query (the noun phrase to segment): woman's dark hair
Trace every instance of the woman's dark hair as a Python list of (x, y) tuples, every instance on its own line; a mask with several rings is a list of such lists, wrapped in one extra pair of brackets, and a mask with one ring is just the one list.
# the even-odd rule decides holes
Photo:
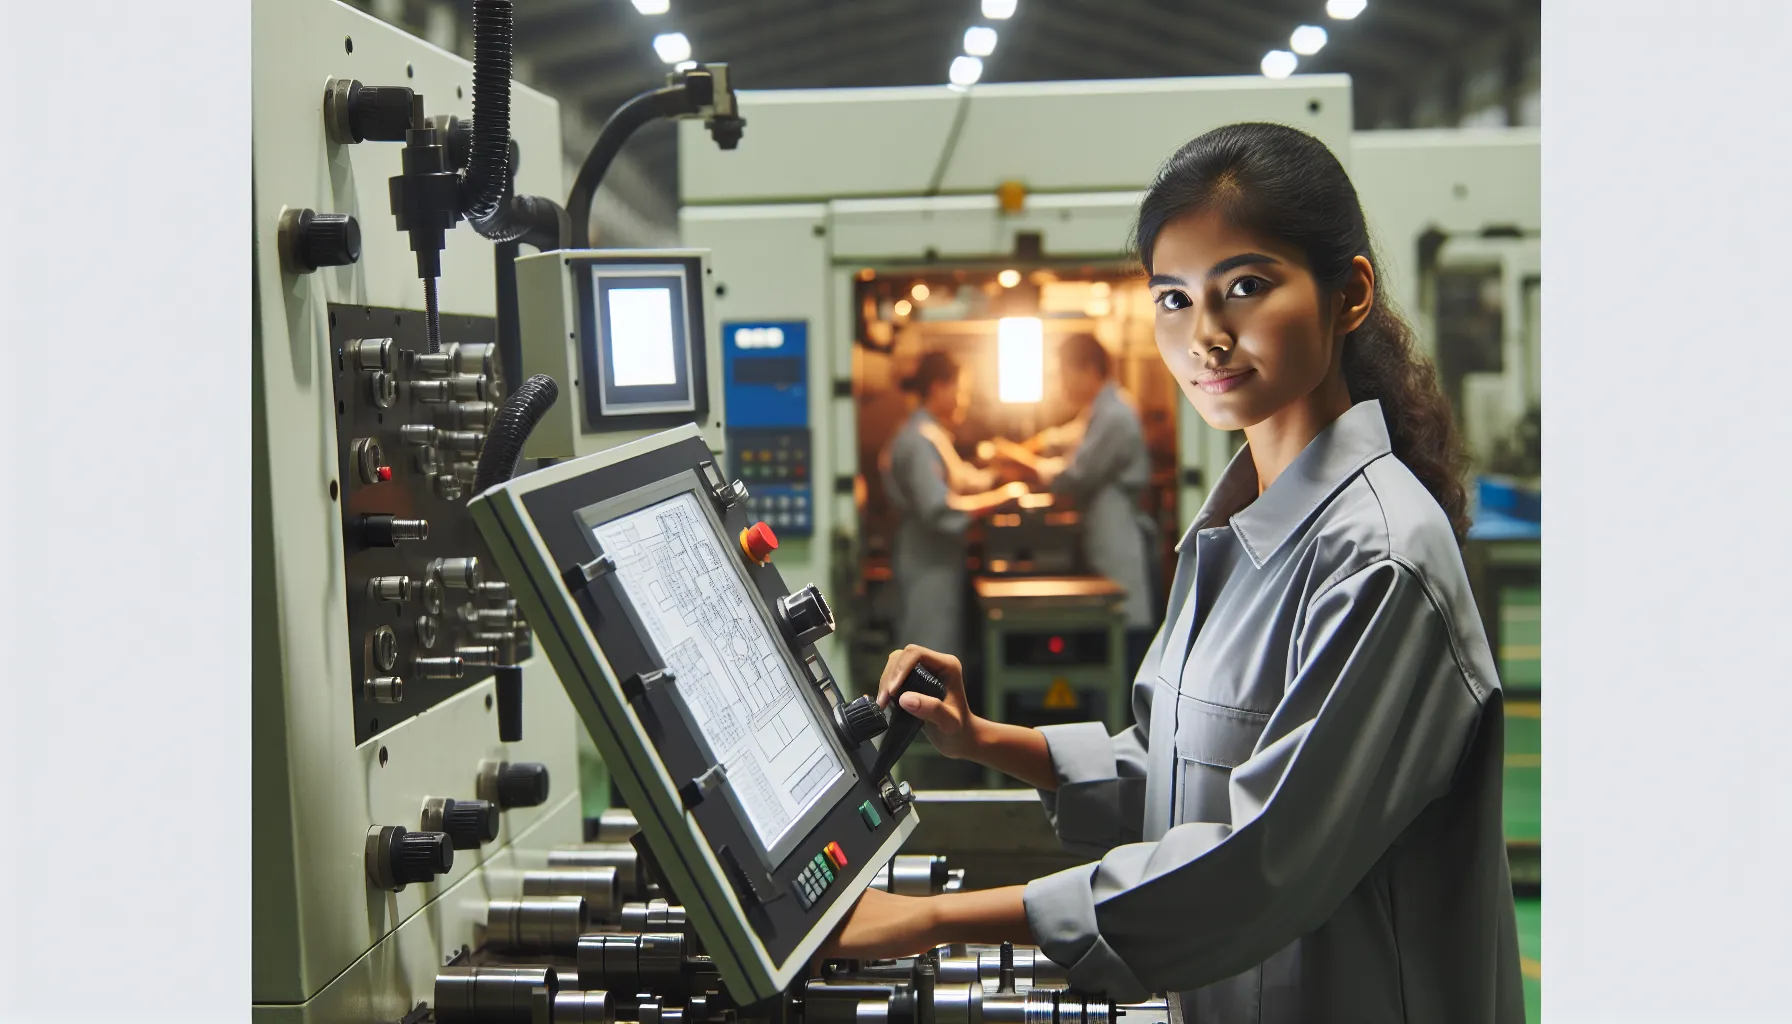
[(942, 351), (933, 351), (927, 353), (921, 358), (913, 375), (903, 382), (904, 388), (916, 394), (924, 403), (936, 385), (957, 380), (961, 370), (959, 362), (952, 354)]
[(1376, 293), (1369, 317), (1346, 337), (1342, 369), (1352, 401), (1379, 400), (1395, 454), (1416, 476), (1447, 514), (1459, 543), (1467, 532), (1466, 453), (1431, 362), (1414, 350), (1412, 329), (1391, 304), (1358, 197), (1345, 170), (1322, 141), (1291, 127), (1262, 123), (1240, 123), (1214, 129), (1189, 142), (1167, 160), (1141, 202), (1134, 244), (1138, 258), (1150, 274), (1154, 244), (1167, 223), (1194, 212), (1216, 209), (1231, 223), (1299, 247), (1322, 291), (1343, 287), (1356, 256), (1366, 257), (1375, 271)]
[(1059, 345), (1059, 359), (1067, 365), (1089, 370), (1105, 380), (1111, 374), (1111, 358), (1106, 349), (1093, 334), (1079, 333), (1066, 337)]

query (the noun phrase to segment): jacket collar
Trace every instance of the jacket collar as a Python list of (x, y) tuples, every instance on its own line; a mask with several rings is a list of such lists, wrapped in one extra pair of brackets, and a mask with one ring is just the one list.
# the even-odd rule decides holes
[(1391, 442), (1378, 400), (1359, 401), (1319, 433), (1261, 495), (1256, 495), (1257, 479), (1248, 444), (1233, 457), (1179, 545), (1179, 551), (1196, 533), (1231, 513), (1228, 523), (1256, 567), (1261, 568), (1315, 512), (1372, 461), (1391, 452)]

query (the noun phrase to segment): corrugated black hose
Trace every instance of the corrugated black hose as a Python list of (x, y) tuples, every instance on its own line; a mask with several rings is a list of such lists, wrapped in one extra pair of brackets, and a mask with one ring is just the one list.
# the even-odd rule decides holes
[(488, 433), (477, 466), (473, 490), (476, 495), (513, 477), (526, 441), (535, 426), (558, 399), (558, 387), (552, 378), (542, 374), (536, 374), (525, 381), (508, 397), (498, 412)]
[(476, 222), (490, 218), (505, 194), (508, 180), (510, 93), (512, 70), (513, 10), (511, 0), (473, 0), (474, 67), (473, 132), (467, 173), (462, 183), (462, 210), (469, 221)]
[[(529, 434), (558, 398), (558, 387), (551, 377), (537, 374), (524, 381), (503, 403), (489, 431), (478, 462), (473, 488), (476, 495), (513, 477)], [(522, 738), (522, 669), (516, 664), (501, 664), (493, 667), (500, 742), (519, 742)]]

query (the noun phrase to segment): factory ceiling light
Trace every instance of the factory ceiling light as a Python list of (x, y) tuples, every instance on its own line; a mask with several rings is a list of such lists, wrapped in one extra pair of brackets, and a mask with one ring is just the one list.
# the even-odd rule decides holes
[(913, 287), (911, 294), (914, 300), (918, 302), (927, 300), (931, 293), (929, 286), (924, 282), (917, 282)]
[(966, 30), (964, 37), (964, 49), (966, 54), (975, 57), (986, 57), (992, 54), (997, 44), (997, 33), (995, 29), (984, 26), (977, 26)]
[(1297, 55), (1308, 56), (1316, 54), (1324, 47), (1328, 39), (1327, 31), (1322, 27), (1311, 25), (1301, 25), (1294, 30), (1291, 37), (1291, 48)]
[(981, 10), (984, 17), (993, 20), (1004, 20), (1012, 17), (1016, 10), (1017, 0), (982, 0)]
[(1355, 18), (1365, 10), (1367, 5), (1367, 0), (1328, 0), (1326, 7), (1327, 14), (1331, 17), (1338, 20), (1350, 20)]
[(983, 66), (982, 61), (976, 57), (970, 56), (960, 56), (953, 61), (949, 70), (949, 80), (952, 85), (961, 88), (965, 88), (977, 82), (982, 74)]
[(1294, 53), (1283, 50), (1271, 50), (1262, 58), (1261, 71), (1267, 77), (1273, 79), (1284, 79), (1293, 73), (1298, 65), (1298, 59)]
[(670, 7), (670, 0), (632, 0), (634, 6), (642, 15), (659, 15), (666, 14)]
[(1019, 271), (1014, 269), (1005, 269), (998, 274), (997, 279), (999, 284), (1004, 288), (1012, 288), (1017, 286), (1021, 280), (1021, 275)]
[(653, 39), (654, 50), (665, 63), (674, 65), (691, 59), (692, 52), (689, 40), (682, 32), (660, 34)]

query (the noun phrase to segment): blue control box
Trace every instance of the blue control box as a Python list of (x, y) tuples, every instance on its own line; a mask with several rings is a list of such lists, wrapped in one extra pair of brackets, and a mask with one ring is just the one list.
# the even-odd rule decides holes
[(808, 397), (807, 323), (803, 321), (724, 323), (723, 327), (727, 441), (733, 477), (746, 483), (751, 494), (747, 514), (768, 523), (775, 531), (802, 537), (813, 534), (813, 489)]

